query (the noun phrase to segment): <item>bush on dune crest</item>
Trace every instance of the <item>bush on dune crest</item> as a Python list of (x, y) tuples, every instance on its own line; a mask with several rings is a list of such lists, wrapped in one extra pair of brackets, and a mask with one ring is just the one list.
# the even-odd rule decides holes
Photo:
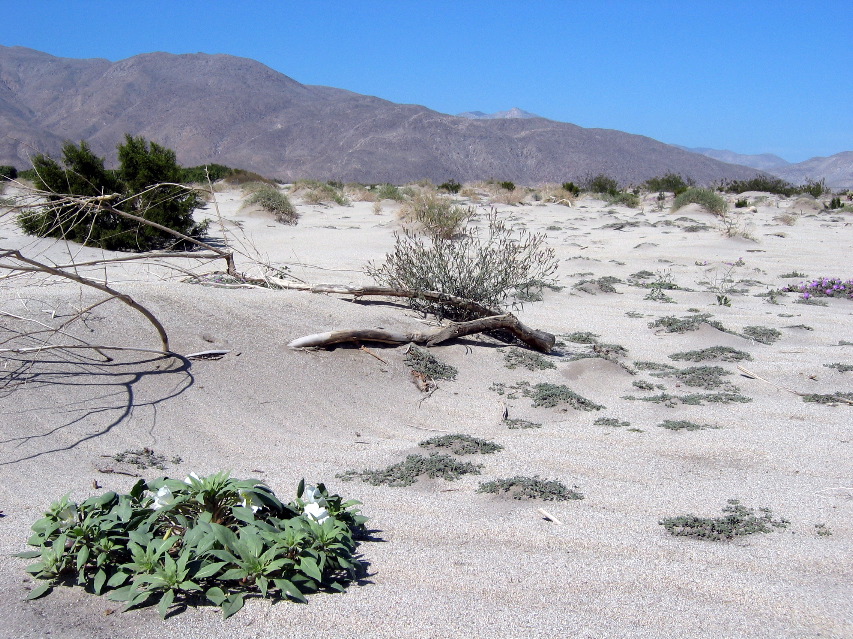
[(728, 207), (724, 198), (709, 189), (694, 187), (690, 187), (675, 198), (671, 210), (675, 211), (691, 203), (695, 203), (704, 207), (714, 214), (722, 216), (726, 213)]

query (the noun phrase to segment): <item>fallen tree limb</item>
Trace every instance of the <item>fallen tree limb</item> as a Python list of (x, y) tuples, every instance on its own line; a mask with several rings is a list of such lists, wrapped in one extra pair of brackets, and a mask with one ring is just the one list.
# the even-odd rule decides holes
[(457, 337), (493, 330), (505, 330), (513, 334), (521, 341), (536, 350), (547, 353), (552, 349), (555, 343), (555, 336), (549, 333), (530, 328), (522, 323), (512, 314), (504, 314), (485, 317), (465, 322), (454, 323), (432, 331), (408, 333), (378, 329), (365, 329), (343, 330), (308, 335), (291, 341), (288, 345), (293, 348), (321, 347), (346, 342), (372, 341), (397, 344), (414, 343), (429, 346), (433, 346)]

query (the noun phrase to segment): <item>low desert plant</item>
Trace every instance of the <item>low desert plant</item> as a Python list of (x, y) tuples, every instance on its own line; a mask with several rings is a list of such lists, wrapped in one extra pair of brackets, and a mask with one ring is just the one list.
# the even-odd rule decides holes
[(429, 351), (414, 344), (411, 344), (404, 358), (404, 362), (408, 367), (432, 380), (438, 379), (451, 381), (456, 378), (458, 371), (455, 367), (441, 362), (433, 355)]
[(781, 338), (782, 334), (779, 330), (761, 326), (748, 326), (743, 329), (743, 337), (750, 339), (763, 344), (772, 344), (780, 338)]
[(685, 430), (692, 431), (717, 428), (717, 427), (704, 424), (700, 424), (686, 420), (665, 420), (657, 426), (670, 430)]
[(494, 442), (480, 438), (464, 434), (450, 434), (446, 435), (436, 436), (420, 442), (419, 446), (425, 448), (447, 448), (454, 454), (458, 455), (481, 454), (491, 454), (503, 450), (503, 446)]
[(722, 216), (726, 214), (727, 208), (726, 200), (711, 190), (697, 187), (690, 187), (675, 198), (671, 210), (676, 211), (690, 203), (698, 204), (702, 206), (712, 213)]
[(376, 186), (372, 190), (378, 200), (383, 200), (387, 199), (402, 203), (406, 197), (402, 189), (392, 184), (385, 183)]
[(746, 208), (750, 205), (747, 199), (743, 198), (744, 199), (737, 199), (734, 204), (735, 208)]
[(722, 331), (726, 331), (722, 324), (715, 320), (711, 320), (711, 314), (701, 313), (679, 318), (672, 316), (661, 317), (648, 324), (649, 328), (662, 328), (665, 332), (672, 333), (684, 333), (690, 331), (697, 330), (704, 322)]
[(416, 454), (408, 455), (404, 461), (389, 466), (382, 470), (347, 471), (336, 476), (346, 482), (356, 478), (375, 486), (386, 485), (393, 487), (403, 487), (412, 485), (422, 476), (433, 478), (441, 478), (448, 481), (453, 481), (466, 474), (480, 475), (482, 464), (473, 464), (469, 462), (463, 462), (451, 456), (432, 452), (428, 457)]
[(536, 499), (546, 501), (566, 501), (583, 499), (583, 495), (576, 490), (567, 488), (563, 483), (557, 480), (544, 480), (537, 477), (515, 476), (511, 478), (491, 480), (480, 485), (476, 492), (493, 494), (508, 493), (515, 499)]
[(416, 223), (424, 233), (433, 238), (438, 238), (448, 240), (457, 235), (468, 221), (474, 216), (476, 210), (472, 207), (465, 207), (454, 204), (451, 200), (429, 192), (423, 192), (416, 195), (401, 208), (400, 215), (404, 220)]
[(734, 362), (746, 360), (752, 360), (752, 356), (748, 353), (731, 347), (723, 346), (715, 346), (699, 350), (675, 353), (668, 356), (670, 359), (675, 360), (698, 362), (710, 360), (717, 360), (721, 361)]
[(249, 182), (243, 188), (249, 194), (245, 202), (250, 205), (257, 205), (274, 215), (276, 221), (284, 224), (293, 225), (298, 222), (299, 215), (287, 196), (275, 185), (262, 182)]
[(804, 281), (797, 285), (784, 287), (781, 291), (788, 292), (799, 292), (804, 300), (809, 300), (813, 298), (826, 297), (834, 297), (845, 298), (853, 300), (853, 279), (849, 279), (844, 282), (841, 278), (833, 277), (819, 277), (809, 281)]
[[(154, 468), (165, 471), (167, 459), (164, 455), (155, 453), (153, 449), (145, 447), (141, 449), (129, 449), (109, 456), (117, 462), (131, 465), (141, 469)], [(173, 457), (170, 462), (174, 464), (181, 463), (182, 459), (179, 457)]]
[(716, 518), (704, 518), (693, 515), (687, 515), (665, 518), (659, 522), (671, 535), (692, 537), (705, 540), (714, 541), (730, 540), (741, 536), (759, 533), (769, 533), (774, 529), (785, 528), (790, 522), (784, 519), (774, 520), (770, 508), (759, 508), (760, 515), (756, 514), (755, 510), (741, 505), (739, 501), (732, 498), (722, 510), (724, 516)]
[(15, 166), (8, 165), (0, 165), (0, 184), (7, 180), (15, 180), (18, 176), (18, 172)]
[(749, 191), (754, 191), (767, 192), (784, 196), (789, 197), (799, 192), (796, 186), (780, 178), (768, 176), (757, 176), (748, 180), (738, 180), (727, 182), (722, 185), (721, 190), (731, 193), (741, 193)]
[(335, 182), (322, 182), (315, 180), (299, 180), (293, 184), (293, 193), (298, 193), (306, 204), (323, 204), (334, 203), (343, 206), (348, 206), (350, 202), (344, 193), (342, 184)]
[(74, 582), (90, 591), (127, 604), (126, 609), (157, 602), (161, 616), (205, 600), (221, 607), (226, 618), (240, 610), (246, 595), (305, 601), (305, 594), (321, 590), (343, 590), (341, 584), (354, 578), (361, 565), (355, 554), (355, 537), (364, 533), (366, 518), (358, 514), (357, 501), (346, 501), (329, 493), (322, 484), (307, 487), (301, 482), (294, 500), (284, 504), (259, 480), (238, 480), (221, 473), (205, 477), (191, 475), (182, 481), (165, 478), (137, 482), (128, 494), (105, 493), (78, 504), (63, 496), (32, 527), (34, 534), (27, 542), (38, 550), (21, 553), (21, 557), (37, 559), (26, 571), (44, 582), (29, 593), (28, 600), (46, 595), (57, 585)]
[(561, 189), (569, 193), (574, 197), (577, 197), (580, 193), (582, 189), (573, 182), (565, 182), (561, 184)]
[(606, 408), (579, 395), (566, 386), (548, 383), (539, 383), (532, 387), (522, 384), (520, 388), (525, 396), (532, 398), (534, 407), (556, 407), (565, 404), (577, 410), (586, 411), (600, 410)]
[(557, 368), (555, 364), (540, 354), (532, 351), (515, 348), (511, 348), (504, 353), (505, 362), (505, 366), (510, 369), (514, 369), (520, 366), (532, 371), (537, 370), (552, 369)]
[[(521, 230), (517, 235), (501, 221), (494, 212), (488, 217), (488, 226), (483, 235), (477, 228), (469, 228), (461, 237), (449, 238), (435, 237), (428, 240), (408, 232), (397, 236), (394, 249), (381, 265), (370, 264), (365, 271), (380, 284), (398, 289), (436, 291), (474, 301), (489, 308), (498, 309), (513, 295), (520, 292), (542, 290), (557, 267), (557, 260), (553, 250), (545, 246), (546, 236)], [(471, 319), (478, 315), (456, 306), (412, 298), (410, 305), (419, 311), (453, 319)]]
[(626, 427), (626, 428), (630, 426), (630, 422), (617, 419), (618, 418), (606, 417), (597, 418), (594, 422), (594, 425), (606, 426), (611, 427)]
[(462, 185), (454, 179), (451, 179), (437, 186), (437, 188), (451, 194), (458, 194), (462, 188)]
[(594, 176), (590, 176), (583, 182), (583, 190), (592, 194), (616, 195), (620, 192), (619, 185), (615, 179), (604, 174), (599, 174)]

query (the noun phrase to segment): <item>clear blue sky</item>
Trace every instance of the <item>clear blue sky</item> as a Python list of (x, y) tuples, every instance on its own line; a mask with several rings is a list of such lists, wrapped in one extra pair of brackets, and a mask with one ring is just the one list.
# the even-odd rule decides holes
[(518, 107), (552, 119), (646, 135), (668, 143), (728, 149), (743, 153), (773, 152), (792, 162), (853, 149), (853, 1), (655, 1), (465, 1), (393, 0), (305, 1), (199, 0), (147, 1), (5, 0), (0, 11), (0, 44), (25, 46), (63, 57), (100, 57), (115, 61), (150, 51), (223, 53), (253, 58), (301, 82), (332, 86), (453, 114), (471, 110), (490, 112)]

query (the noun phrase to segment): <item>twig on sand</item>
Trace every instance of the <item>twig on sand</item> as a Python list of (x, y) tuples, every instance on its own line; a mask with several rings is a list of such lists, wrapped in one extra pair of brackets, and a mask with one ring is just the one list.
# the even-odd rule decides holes
[[(762, 381), (775, 387), (801, 397), (805, 397), (809, 395), (809, 393), (805, 393), (789, 388), (766, 379), (752, 372), (740, 365), (736, 367), (744, 376)], [(853, 405), (853, 401), (840, 396), (831, 395), (832, 399), (839, 402)]]
[(388, 362), (366, 347), (362, 345), (361, 345), (359, 349), (363, 351), (387, 365), (388, 365)]
[(556, 524), (562, 525), (562, 522), (543, 508), (537, 508), (537, 511), (547, 520), (551, 521)]

